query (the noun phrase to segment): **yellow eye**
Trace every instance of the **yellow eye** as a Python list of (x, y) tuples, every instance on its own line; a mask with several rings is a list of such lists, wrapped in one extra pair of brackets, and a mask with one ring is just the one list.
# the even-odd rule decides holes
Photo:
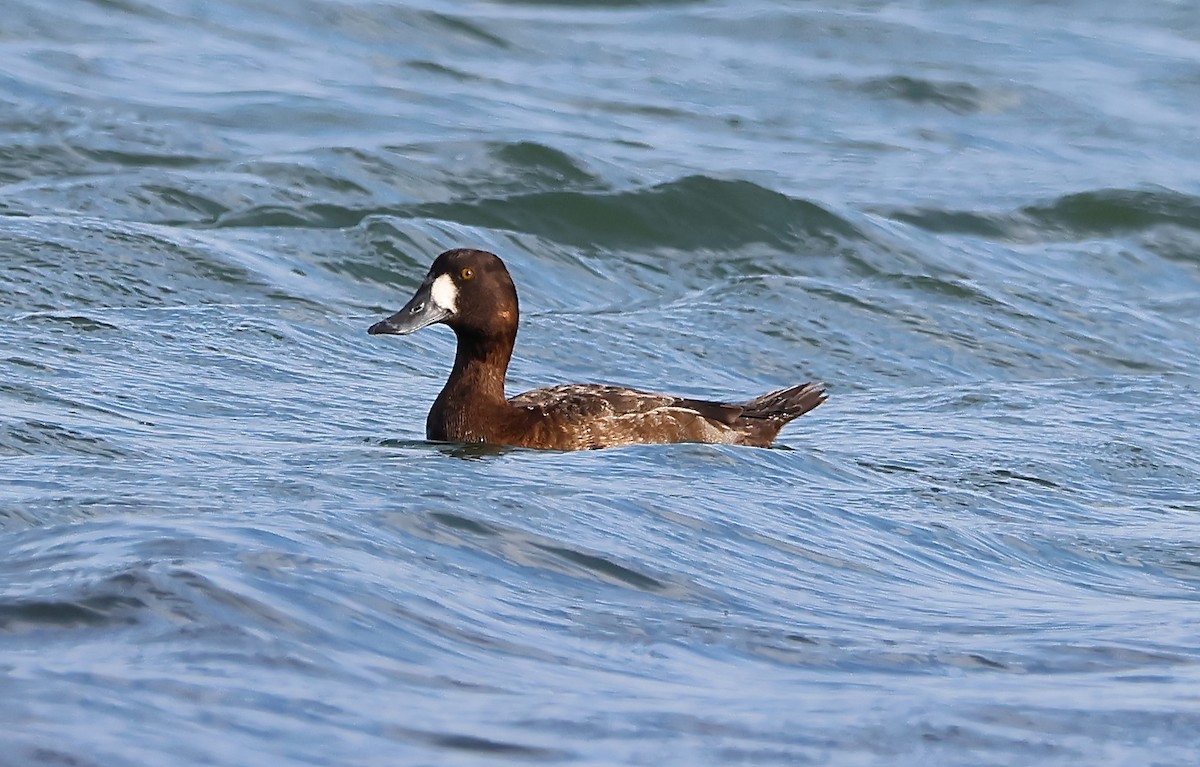
[(465, 281), (473, 278), (474, 274), (473, 269), (466, 267), (461, 270), (460, 275), (461, 279)]

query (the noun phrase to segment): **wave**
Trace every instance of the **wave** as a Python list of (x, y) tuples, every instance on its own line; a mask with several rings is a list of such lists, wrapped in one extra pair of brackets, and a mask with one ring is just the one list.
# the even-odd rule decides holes
[(818, 204), (779, 193), (747, 181), (718, 179), (705, 176), (692, 176), (632, 191), (549, 191), (392, 207), (357, 208), (325, 204), (290, 207), (260, 207), (220, 217), (216, 227), (298, 226), (343, 228), (356, 226), (372, 216), (449, 221), (465, 226), (521, 232), (563, 244), (590, 249), (633, 249), (730, 250), (756, 244), (786, 250), (815, 243), (830, 245), (846, 240), (862, 239), (866, 236), (852, 223)]
[[(0, 422), (0, 456), (35, 455), (57, 455), (70, 454), (112, 458), (125, 457), (126, 453), (102, 437), (86, 434), (67, 426), (34, 419), (22, 419), (8, 422)], [(7, 387), (0, 387), (0, 393), (8, 394)]]
[(1200, 198), (1166, 189), (1139, 190), (1114, 188), (1088, 191), (1066, 195), (1049, 201), (1021, 207), (1009, 213), (993, 213), (924, 208), (893, 210), (884, 215), (932, 233), (968, 235), (988, 240), (1022, 243), (1053, 241), (1074, 241), (1143, 233), (1163, 227), (1175, 227), (1193, 232), (1200, 231)]
[(982, 112), (997, 112), (1016, 104), (1018, 98), (1009, 93), (984, 89), (966, 82), (948, 81), (938, 81), (912, 76), (897, 75), (870, 79), (856, 85), (859, 90), (875, 97), (898, 100), (920, 106), (932, 105), (959, 114), (970, 114)]

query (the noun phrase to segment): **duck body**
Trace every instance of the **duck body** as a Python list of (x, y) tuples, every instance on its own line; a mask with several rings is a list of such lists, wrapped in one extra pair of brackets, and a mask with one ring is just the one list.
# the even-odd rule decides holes
[(535, 389), (508, 399), (505, 395), (505, 380), (520, 317), (516, 289), (501, 259), (490, 252), (459, 248), (440, 254), (409, 304), (390, 317), (370, 327), (369, 334), (407, 334), (434, 323), (446, 323), (457, 335), (456, 359), (447, 383), (433, 404), (425, 424), (429, 440), (506, 445), (562, 450), (594, 449), (624, 445), (690, 442), (769, 446), (785, 424), (826, 401), (823, 387), (810, 383), (781, 389), (739, 404), (704, 401), (599, 384), (574, 384)]

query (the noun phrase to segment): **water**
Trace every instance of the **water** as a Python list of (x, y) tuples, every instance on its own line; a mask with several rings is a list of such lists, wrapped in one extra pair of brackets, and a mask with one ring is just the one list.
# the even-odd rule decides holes
[[(1189, 3), (754, 2), (173, 2), (5, 2), (0, 55), (0, 765), (735, 764), (1187, 764), (1200, 748), (1200, 386), (1200, 131), (1200, 18)], [(461, 448), (424, 442), (423, 419), (449, 368), (454, 338), (442, 328), (403, 338), (368, 338), (366, 328), (404, 303), (435, 254), (454, 245), (492, 248), (508, 261), (525, 311), (509, 388), (601, 380), (696, 396), (743, 398), (808, 379), (828, 382), (831, 401), (788, 427), (774, 450), (686, 445), (565, 454)]]

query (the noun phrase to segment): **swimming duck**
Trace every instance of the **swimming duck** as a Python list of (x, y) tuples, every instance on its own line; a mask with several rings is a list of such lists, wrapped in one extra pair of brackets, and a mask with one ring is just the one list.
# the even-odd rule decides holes
[(769, 446), (785, 424), (820, 405), (827, 397), (819, 384), (807, 383), (779, 390), (736, 404), (684, 398), (607, 385), (577, 384), (539, 388), (505, 399), (505, 380), (518, 329), (519, 314), (517, 292), (503, 261), (493, 253), (474, 249), (454, 249), (439, 255), (413, 297), (400, 311), (368, 328), (368, 334), (408, 334), (434, 323), (447, 324), (457, 335), (457, 353), (450, 376), (427, 416), (426, 431), (429, 440), (468, 443), (486, 443), (561, 450), (594, 449), (624, 445), (693, 442)]

